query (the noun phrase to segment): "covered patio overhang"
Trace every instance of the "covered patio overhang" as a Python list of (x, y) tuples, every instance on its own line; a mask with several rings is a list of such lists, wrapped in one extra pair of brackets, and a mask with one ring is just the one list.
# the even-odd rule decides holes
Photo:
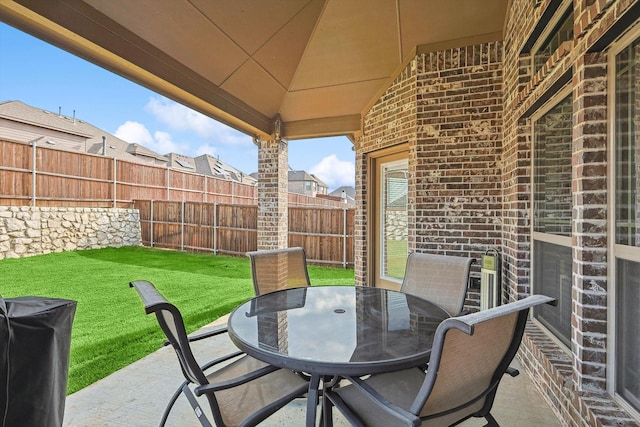
[(501, 39), (508, 0), (422, 0), (360, 0), (218, 1), (192, 0), (179, 2), (167, 0), (116, 1), (82, 0), (1, 0), (0, 19), (9, 24), (259, 139), (280, 138), (291, 140), (344, 134), (355, 140), (362, 131), (362, 118), (416, 51), (445, 48)]
[(178, 2), (170, 0), (111, 1), (87, 0), (0, 0), (0, 20), (215, 119), (251, 136), (259, 147), (258, 171), (259, 215), (258, 248), (263, 249), (287, 246), (287, 140), (345, 135), (355, 144), (363, 132), (363, 117), (382, 95), (394, 79), (418, 53), (501, 40), (508, 0), (359, 0), (219, 1), (191, 0)]

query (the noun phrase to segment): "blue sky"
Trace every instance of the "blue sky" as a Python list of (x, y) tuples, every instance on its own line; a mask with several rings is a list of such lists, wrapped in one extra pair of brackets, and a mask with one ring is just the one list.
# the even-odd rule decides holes
[[(257, 149), (250, 137), (158, 94), (5, 24), (0, 22), (0, 101), (17, 100), (34, 107), (70, 116), (75, 113), (76, 118), (92, 124), (130, 143), (138, 143), (161, 154), (172, 152), (193, 156), (208, 153), (246, 173), (257, 171)], [(294, 169), (314, 173), (329, 186), (330, 191), (342, 185), (355, 185), (355, 164), (352, 143), (345, 137), (289, 141), (289, 165)]]

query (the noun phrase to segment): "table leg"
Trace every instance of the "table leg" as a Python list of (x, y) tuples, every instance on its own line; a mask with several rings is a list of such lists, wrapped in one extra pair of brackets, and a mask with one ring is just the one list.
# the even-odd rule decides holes
[(312, 374), (309, 384), (309, 389), (307, 395), (307, 404), (306, 423), (306, 427), (315, 427), (316, 419), (316, 409), (317, 409), (319, 393), (320, 375)]

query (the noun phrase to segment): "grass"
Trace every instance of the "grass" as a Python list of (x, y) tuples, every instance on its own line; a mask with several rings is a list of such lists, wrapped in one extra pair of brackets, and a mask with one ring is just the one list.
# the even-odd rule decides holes
[[(69, 299), (78, 301), (72, 332), (68, 393), (73, 393), (160, 348), (163, 337), (154, 316), (145, 316), (142, 304), (135, 291), (127, 286), (130, 281), (140, 279), (149, 280), (182, 312), (189, 333), (228, 313), (253, 295), (249, 259), (245, 258), (186, 253), (138, 247), (125, 247), (57, 253), (18, 259), (7, 259), (0, 261), (0, 294), (5, 298), (30, 295)], [(332, 284), (354, 285), (354, 270), (310, 266), (309, 273), (313, 285)]]
[(408, 248), (408, 244), (407, 240), (388, 240), (384, 243), (387, 245), (387, 269), (386, 274), (391, 277), (402, 279), (404, 276), (406, 264)]

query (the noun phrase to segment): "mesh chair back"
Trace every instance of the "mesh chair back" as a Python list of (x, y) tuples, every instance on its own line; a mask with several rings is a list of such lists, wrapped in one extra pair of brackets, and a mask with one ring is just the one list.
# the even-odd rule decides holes
[(185, 378), (191, 382), (200, 385), (208, 383), (206, 377), (200, 368), (191, 350), (181, 314), (178, 309), (161, 295), (150, 282), (142, 281), (136, 281), (131, 284), (138, 292), (145, 306), (145, 310), (147, 314), (154, 313), (161, 328), (175, 351)]
[(306, 256), (303, 248), (298, 247), (280, 249), (248, 252), (251, 261), (252, 275), (255, 293), (258, 295), (284, 289), (310, 286), (310, 282), (307, 269), (306, 260)]
[(422, 426), (436, 426), (449, 425), (473, 414), (485, 415), (490, 411), (498, 384), (517, 351), (523, 335), (529, 308), (535, 305), (553, 301), (548, 296), (536, 295), (517, 302), (461, 317), (447, 319), (440, 324), (437, 330), (431, 357), (424, 383), (410, 411), (425, 417)]
[(407, 260), (406, 268), (401, 290), (403, 292), (415, 295), (435, 303), (448, 311), (453, 316), (458, 315), (463, 309), (469, 278), (470, 266), (474, 259), (470, 258), (413, 252), (410, 254)]
[[(138, 292), (145, 306), (146, 314), (156, 314), (158, 322), (176, 353), (186, 380), (174, 394), (165, 411), (160, 425), (164, 426), (168, 415), (178, 396), (185, 395), (202, 426), (212, 427), (195, 397), (205, 394), (216, 426), (227, 427), (243, 425), (248, 427), (257, 425), (292, 400), (308, 392), (308, 382), (293, 372), (275, 367), (237, 351), (219, 357), (206, 363), (200, 367), (195, 359), (191, 349), (190, 342), (218, 335), (220, 330), (188, 337), (179, 310), (161, 295), (149, 281), (135, 281), (130, 283)], [(205, 377), (205, 369), (208, 373)]]

